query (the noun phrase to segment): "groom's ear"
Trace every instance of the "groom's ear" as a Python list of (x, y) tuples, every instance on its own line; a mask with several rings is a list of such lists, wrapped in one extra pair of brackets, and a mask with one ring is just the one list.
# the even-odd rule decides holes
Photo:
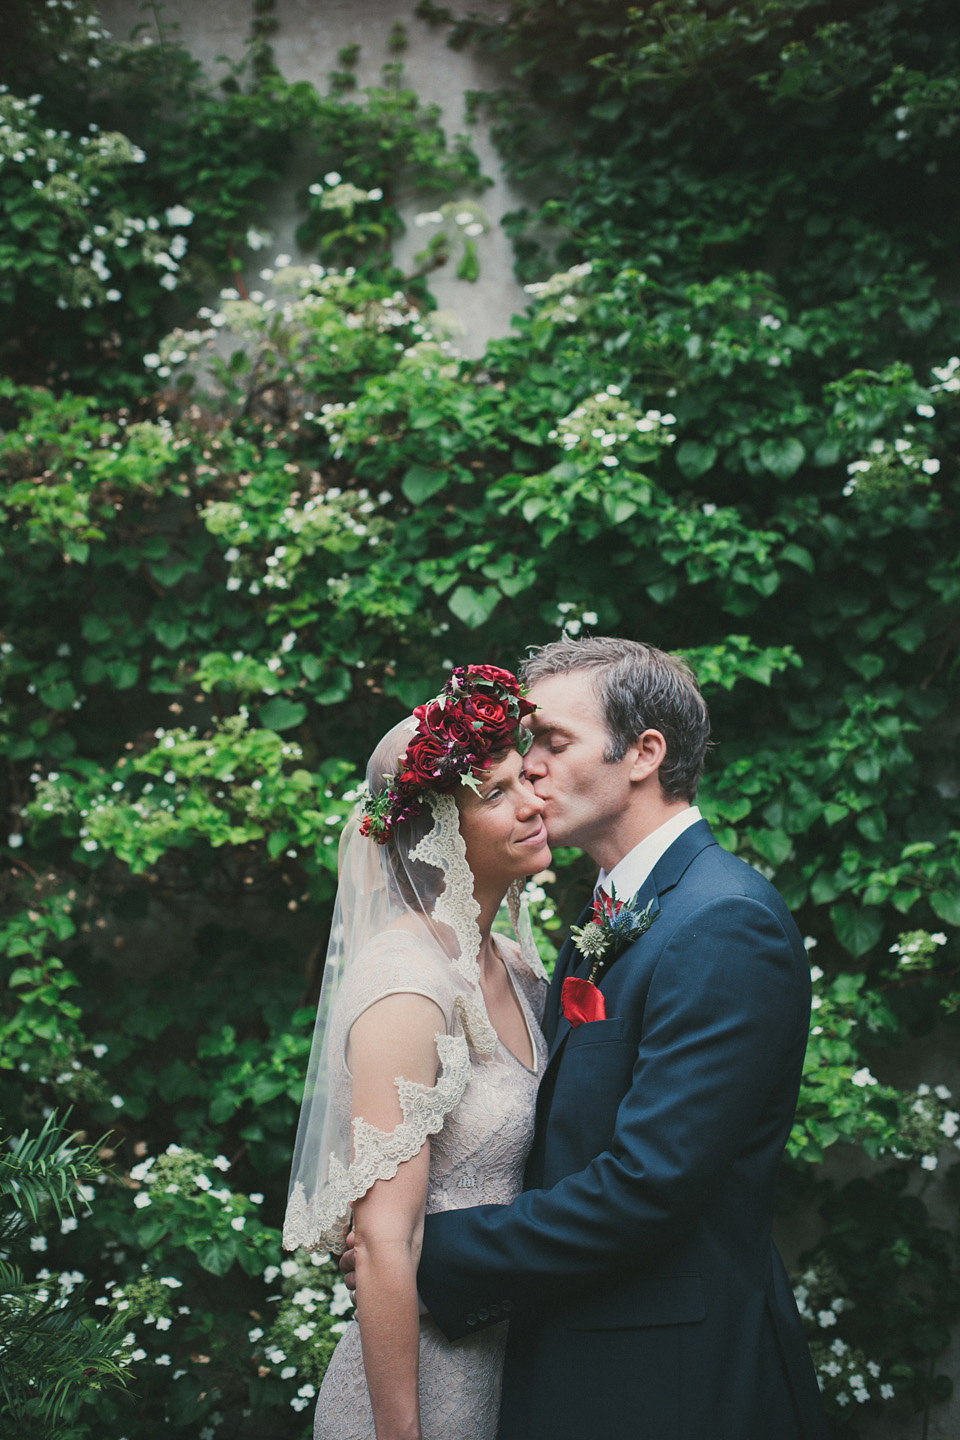
[(666, 757), (667, 747), (665, 739), (661, 732), (655, 729), (647, 729), (641, 733), (628, 755), (632, 756), (629, 773), (629, 777), (632, 782), (640, 783), (657, 774)]

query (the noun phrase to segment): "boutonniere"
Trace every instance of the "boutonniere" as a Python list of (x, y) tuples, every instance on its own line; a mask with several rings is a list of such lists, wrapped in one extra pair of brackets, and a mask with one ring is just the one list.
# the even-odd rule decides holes
[(654, 911), (652, 898), (642, 910), (637, 904), (635, 896), (628, 900), (617, 900), (614, 888), (609, 896), (601, 890), (596, 895), (591, 919), (582, 927), (572, 927), (571, 933), (576, 949), (592, 962), (587, 978), (571, 976), (565, 979), (561, 991), (561, 1009), (572, 1026), (606, 1017), (605, 1000), (598, 986), (598, 977), (616, 958), (649, 928), (660, 912)]

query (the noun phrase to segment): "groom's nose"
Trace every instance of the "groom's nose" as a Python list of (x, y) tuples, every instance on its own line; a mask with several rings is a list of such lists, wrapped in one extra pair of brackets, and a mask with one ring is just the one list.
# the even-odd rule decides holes
[(547, 772), (547, 767), (543, 748), (534, 741), (523, 761), (524, 772), (534, 785), (538, 779), (543, 778)]

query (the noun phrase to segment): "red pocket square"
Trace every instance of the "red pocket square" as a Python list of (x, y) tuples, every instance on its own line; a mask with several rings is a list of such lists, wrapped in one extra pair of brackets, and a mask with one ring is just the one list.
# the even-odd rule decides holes
[(577, 977), (567, 977), (563, 983), (561, 991), (561, 1006), (564, 1017), (575, 1027), (583, 1023), (606, 1019), (606, 1009), (603, 995), (598, 987), (585, 979)]

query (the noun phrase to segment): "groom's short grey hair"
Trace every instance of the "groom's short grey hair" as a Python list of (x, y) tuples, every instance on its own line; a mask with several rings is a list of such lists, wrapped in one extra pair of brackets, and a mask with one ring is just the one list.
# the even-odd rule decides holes
[(610, 637), (591, 637), (580, 640), (565, 638), (534, 649), (520, 667), (521, 680), (528, 686), (548, 677), (579, 670), (587, 671), (601, 705), (611, 741), (603, 757), (612, 764), (620, 760), (645, 729), (655, 729), (663, 735), (667, 752), (658, 774), (666, 798), (695, 800), (710, 735), (709, 715), (693, 672), (683, 659), (637, 641)]

